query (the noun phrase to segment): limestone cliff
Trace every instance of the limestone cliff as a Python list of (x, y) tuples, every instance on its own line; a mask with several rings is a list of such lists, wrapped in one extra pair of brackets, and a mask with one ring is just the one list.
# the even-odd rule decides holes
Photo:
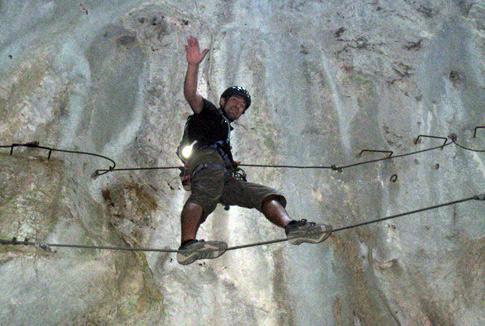
[[(216, 103), (227, 85), (243, 85), (252, 92), (253, 106), (236, 124), (232, 139), (236, 159), (246, 163), (304, 165), (343, 165), (384, 156), (379, 153), (358, 153), (365, 148), (392, 151), (395, 155), (440, 145), (442, 140), (424, 138), (416, 145), (413, 140), (420, 134), (446, 137), (455, 132), (461, 145), (484, 150), (485, 130), (473, 128), (485, 125), (484, 93), (485, 2), (468, 0), (209, 1), (0, 1), (0, 145), (38, 141), (43, 146), (96, 153), (110, 157), (121, 167), (178, 166), (175, 150), (190, 110), (183, 97), (182, 88), (186, 66), (184, 46), (187, 35), (197, 35), (202, 46), (211, 49), (199, 73), (199, 93)], [(293, 246), (284, 243), (228, 252), (218, 259), (180, 266), (171, 254), (59, 248), (52, 252), (29, 246), (0, 246), (0, 325), (93, 324), (206, 325), (483, 325), (485, 221), (484, 202), (472, 201), (338, 233), (322, 244)], [(25, 238), (54, 243), (178, 248), (180, 232), (179, 215), (187, 194), (180, 188), (177, 170), (119, 171), (92, 178), (95, 169), (106, 169), (110, 163), (98, 157), (53, 152), (49, 160), (47, 150), (19, 147), (10, 155), (10, 148), (0, 148), (0, 239)], [(250, 180), (280, 189), (287, 197), (291, 216), (341, 226), (441, 203), (485, 192), (485, 154), (450, 145), (446, 148), (342, 170), (246, 168)], [(256, 211), (233, 207), (228, 212), (219, 207), (200, 229), (200, 238), (223, 240), (232, 245), (282, 238), (284, 234)]]

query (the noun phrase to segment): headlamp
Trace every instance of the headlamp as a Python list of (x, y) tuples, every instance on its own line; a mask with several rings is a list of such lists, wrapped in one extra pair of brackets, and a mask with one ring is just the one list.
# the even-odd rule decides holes
[(182, 158), (185, 159), (189, 159), (192, 154), (194, 145), (197, 143), (197, 140), (196, 140), (189, 145), (184, 146), (181, 151)]

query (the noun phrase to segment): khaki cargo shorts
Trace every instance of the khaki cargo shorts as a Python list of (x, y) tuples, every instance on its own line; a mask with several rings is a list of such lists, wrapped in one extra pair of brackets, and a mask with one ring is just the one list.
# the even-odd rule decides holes
[[(203, 207), (204, 212), (202, 222), (214, 211), (218, 203), (225, 205), (234, 205), (247, 208), (254, 208), (261, 211), (264, 201), (271, 197), (277, 200), (285, 207), (287, 202), (284, 196), (275, 189), (261, 185), (249, 182), (240, 181), (227, 174), (224, 168), (224, 162), (218, 153), (212, 149), (205, 149), (197, 152), (189, 162), (189, 171), (191, 175), (191, 194), (186, 203), (195, 203)], [(206, 166), (203, 168), (196, 168), (202, 164)], [(196, 171), (195, 175), (192, 175), (195, 169)]]

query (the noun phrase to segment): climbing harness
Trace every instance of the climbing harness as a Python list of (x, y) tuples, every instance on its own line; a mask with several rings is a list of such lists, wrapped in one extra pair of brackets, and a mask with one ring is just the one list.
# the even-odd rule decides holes
[(224, 164), (220, 163), (202, 163), (197, 166), (192, 173), (193, 174), (190, 174), (190, 170), (188, 164), (185, 164), (183, 168), (182, 166), (180, 169), (180, 178), (183, 188), (187, 191), (191, 191), (191, 178), (196, 175), (196, 174), (202, 170), (207, 169), (212, 169), (214, 170), (223, 169), (227, 171)]
[(186, 163), (190, 158), (193, 155), (194, 151), (201, 150), (205, 148), (213, 148), (219, 153), (226, 163), (232, 164), (233, 162), (231, 151), (230, 140), (230, 133), (233, 128), (231, 127), (229, 119), (225, 115), (220, 107), (217, 111), (219, 115), (223, 120), (226, 128), (226, 139), (213, 142), (209, 144), (205, 144), (201, 143), (196, 139), (191, 138), (189, 135), (189, 130), (195, 118), (194, 115), (189, 116), (185, 124), (182, 139), (176, 151), (177, 156), (179, 157), (182, 162)]
[(191, 191), (191, 178), (195, 175), (202, 170), (207, 169), (211, 169), (216, 170), (221, 169), (225, 170), (225, 176), (231, 176), (239, 181), (247, 182), (247, 176), (246, 172), (242, 169), (237, 167), (233, 168), (227, 168), (226, 164), (218, 163), (202, 163), (197, 166), (190, 175), (190, 170), (188, 164), (184, 164), (184, 167), (180, 167), (180, 172), (179, 176), (183, 187), (185, 191)]
[[(184, 132), (181, 141), (175, 152), (185, 166), (179, 168), (180, 172), (179, 176), (183, 187), (186, 191), (191, 191), (191, 178), (204, 169), (225, 169), (225, 175), (231, 174), (235, 164), (231, 153), (230, 138), (230, 133), (232, 129), (230, 122), (221, 109), (220, 108), (216, 110), (222, 118), (226, 127), (227, 136), (225, 140), (221, 140), (208, 144), (204, 144), (200, 143), (196, 140), (190, 139), (189, 134), (189, 130), (192, 119), (194, 119), (194, 115), (189, 116), (184, 127)], [(216, 163), (207, 163), (199, 164), (190, 174), (190, 158), (197, 153), (197, 152), (208, 148), (213, 149), (217, 152), (224, 162), (224, 164)], [(237, 177), (246, 175), (239, 172)]]
[(241, 168), (237, 167), (232, 170), (232, 177), (239, 181), (246, 182), (247, 182), (247, 175), (245, 171)]

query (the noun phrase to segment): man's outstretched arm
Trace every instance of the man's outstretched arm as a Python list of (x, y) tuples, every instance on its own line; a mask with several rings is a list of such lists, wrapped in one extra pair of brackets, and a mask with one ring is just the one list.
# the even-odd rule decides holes
[(205, 49), (201, 52), (197, 38), (190, 36), (187, 40), (187, 44), (185, 45), (186, 57), (188, 65), (185, 79), (184, 84), (184, 96), (187, 101), (195, 113), (201, 113), (203, 106), (203, 97), (197, 93), (198, 73), (199, 65), (205, 57), (209, 50), (210, 49)]

